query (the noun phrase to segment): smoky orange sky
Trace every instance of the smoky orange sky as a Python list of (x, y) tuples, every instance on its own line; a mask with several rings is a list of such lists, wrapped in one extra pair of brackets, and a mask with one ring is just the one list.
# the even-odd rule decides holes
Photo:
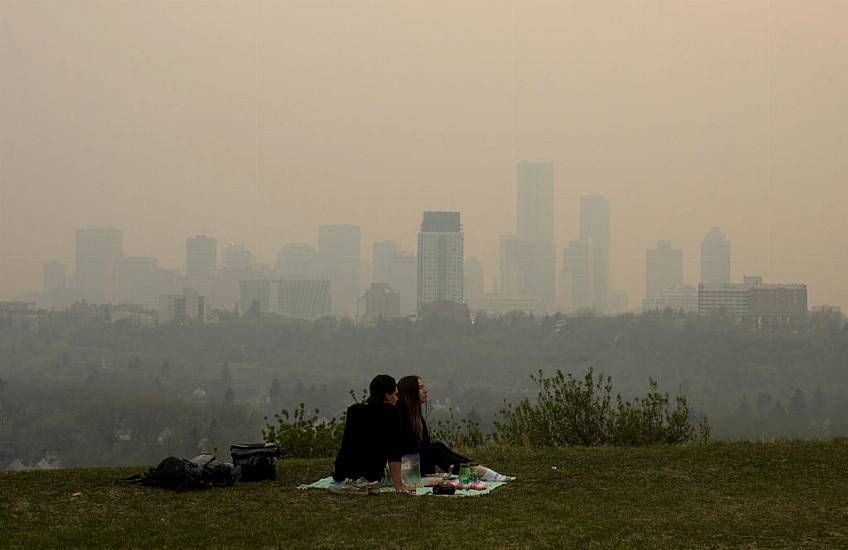
[(40, 290), (42, 263), (60, 259), (73, 272), (74, 230), (91, 224), (122, 229), (127, 255), (157, 256), (164, 267), (183, 269), (186, 237), (200, 233), (246, 244), (260, 261), (271, 262), (284, 242), (316, 243), (319, 224), (350, 223), (363, 227), (363, 258), (370, 257), (371, 241), (393, 239), (414, 250), (422, 210), (461, 210), (468, 255), (483, 259), (488, 291), (496, 274), (498, 235), (515, 231), (515, 172), (518, 159), (548, 159), (555, 162), (555, 227), (558, 269), (563, 246), (577, 237), (579, 195), (599, 192), (610, 199), (612, 215), (611, 288), (627, 290), (632, 308), (644, 294), (645, 249), (664, 239), (685, 250), (685, 282), (698, 284), (700, 239), (716, 224), (733, 242), (733, 279), (760, 273), (767, 282), (806, 282), (810, 304), (848, 304), (848, 4), (841, 1), (772, 1), (368, 2), (30, 1), (0, 0), (0, 299)]

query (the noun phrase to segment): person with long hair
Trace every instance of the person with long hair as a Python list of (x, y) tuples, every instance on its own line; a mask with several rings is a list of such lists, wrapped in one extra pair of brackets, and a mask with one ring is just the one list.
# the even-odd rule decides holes
[[(472, 462), (470, 459), (453, 451), (446, 444), (431, 441), (422, 407), (427, 404), (427, 390), (423, 380), (416, 375), (402, 377), (397, 383), (399, 399), (397, 406), (400, 413), (401, 425), (401, 451), (403, 455), (415, 453), (420, 454), (421, 476), (433, 474), (437, 466), (443, 472), (457, 474), (461, 464)], [(512, 477), (502, 475), (487, 467), (478, 464), (477, 477), (487, 481), (512, 481)]]
[(343, 433), (341, 446), (334, 464), (333, 478), (336, 482), (345, 484), (340, 487), (330, 487), (331, 492), (341, 493), (364, 494), (371, 492), (379, 492), (378, 483), (383, 477), (387, 462), (392, 485), (398, 492), (411, 492), (410, 488), (404, 485), (401, 479), (401, 421), (397, 407), (398, 393), (395, 379), (387, 375), (378, 375), (370, 383), (369, 396), (365, 403), (356, 403), (347, 409), (345, 428)]

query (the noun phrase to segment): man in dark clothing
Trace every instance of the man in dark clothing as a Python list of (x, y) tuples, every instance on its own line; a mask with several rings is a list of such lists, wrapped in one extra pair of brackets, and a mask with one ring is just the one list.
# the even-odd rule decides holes
[(406, 492), (410, 490), (402, 483), (400, 474), (401, 448), (400, 442), (401, 428), (400, 416), (395, 405), (397, 401), (397, 389), (394, 379), (387, 375), (379, 375), (370, 383), (370, 394), (366, 403), (358, 403), (348, 407), (341, 447), (336, 458), (333, 479), (339, 483), (347, 479), (355, 480), (363, 478), (371, 483), (382, 479), (385, 467), (388, 461), (391, 480), (396, 490)]

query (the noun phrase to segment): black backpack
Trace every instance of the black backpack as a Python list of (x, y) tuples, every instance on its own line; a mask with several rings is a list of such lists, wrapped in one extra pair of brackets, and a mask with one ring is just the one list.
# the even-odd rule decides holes
[(179, 491), (208, 488), (214, 486), (230, 486), (239, 479), (239, 470), (231, 464), (216, 461), (214, 455), (204, 454), (189, 460), (174, 456), (167, 457), (155, 467), (151, 468), (144, 475), (134, 475), (120, 481), (152, 487), (157, 487)]
[(276, 470), (275, 461), (280, 454), (275, 444), (271, 443), (256, 443), (252, 444), (237, 444), (230, 447), (232, 463), (240, 470), (240, 481), (250, 481), (271, 480), (276, 478)]

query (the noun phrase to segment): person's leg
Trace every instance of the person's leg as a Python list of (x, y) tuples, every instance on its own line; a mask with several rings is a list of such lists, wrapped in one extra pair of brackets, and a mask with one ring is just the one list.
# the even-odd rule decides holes
[[(453, 451), (441, 442), (435, 442), (422, 449), (422, 474), (425, 470), (423, 468), (425, 454), (430, 464), (437, 466), (445, 472), (454, 473), (458, 473), (458, 466), (463, 463), (471, 462), (472, 460)], [(431, 471), (435, 471), (434, 467)]]
[(502, 481), (506, 482), (511, 481), (515, 478), (514, 477), (502, 475), (495, 471), (482, 465), (478, 465), (476, 471), (478, 478), (485, 481)]

